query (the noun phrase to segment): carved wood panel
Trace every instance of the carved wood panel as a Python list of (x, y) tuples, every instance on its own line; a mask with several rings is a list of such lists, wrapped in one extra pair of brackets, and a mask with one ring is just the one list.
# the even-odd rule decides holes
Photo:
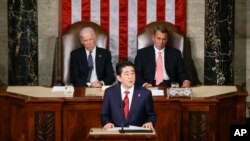
[(38, 111), (40, 112), (35, 112), (35, 141), (55, 141), (55, 113), (50, 111)]
[(190, 118), (189, 124), (190, 124), (189, 128), (190, 126), (190, 141), (207, 141), (208, 137), (207, 133), (208, 129), (208, 120), (207, 113), (205, 112), (191, 112), (190, 115), (189, 120)]

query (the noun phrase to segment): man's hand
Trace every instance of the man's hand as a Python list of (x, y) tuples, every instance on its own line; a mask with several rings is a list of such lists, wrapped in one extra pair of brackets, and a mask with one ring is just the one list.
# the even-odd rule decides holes
[(103, 129), (107, 129), (114, 128), (114, 124), (112, 123), (107, 123), (103, 128)]
[(147, 88), (148, 87), (152, 87), (152, 84), (151, 84), (147, 82), (143, 84), (144, 85), (142, 86)]
[(101, 81), (95, 80), (97, 81), (95, 81), (92, 83), (91, 83), (90, 87), (92, 87), (99, 88), (103, 86), (101, 85), (103, 85)]
[(185, 80), (182, 85), (181, 87), (185, 88), (189, 88), (190, 86), (190, 81), (189, 80)]
[(154, 129), (153, 126), (152, 122), (148, 122), (142, 125), (144, 126), (141, 127), (145, 128), (148, 128), (153, 130)]

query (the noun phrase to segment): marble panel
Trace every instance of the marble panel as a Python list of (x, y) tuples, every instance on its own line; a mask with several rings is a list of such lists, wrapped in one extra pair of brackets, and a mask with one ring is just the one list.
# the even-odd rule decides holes
[(215, 85), (232, 85), (234, 78), (234, 71), (232, 66), (234, 47), (233, 41), (234, 31), (234, 0), (223, 1), (215, 0), (206, 0), (205, 25), (205, 50), (204, 73), (204, 84)]
[(8, 1), (8, 33), (9, 63), (9, 85), (38, 85), (38, 48), (37, 17), (37, 5), (36, 0), (32, 0), (28, 1), (24, 0), (14, 0), (12, 1)]

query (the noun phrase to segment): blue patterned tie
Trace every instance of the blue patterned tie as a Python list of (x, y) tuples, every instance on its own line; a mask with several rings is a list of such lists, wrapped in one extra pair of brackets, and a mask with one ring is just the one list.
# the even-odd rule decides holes
[(90, 52), (88, 58), (88, 69), (89, 69), (88, 73), (87, 82), (90, 82), (91, 75), (93, 68), (93, 59), (91, 53), (93, 52)]

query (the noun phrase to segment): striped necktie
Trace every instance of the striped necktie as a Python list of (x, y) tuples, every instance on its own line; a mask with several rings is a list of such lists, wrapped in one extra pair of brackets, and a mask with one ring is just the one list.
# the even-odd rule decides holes
[(92, 54), (91, 53), (93, 52), (90, 52), (88, 58), (88, 70), (89, 68), (88, 73), (87, 82), (90, 82), (91, 75), (93, 68), (93, 61)]

